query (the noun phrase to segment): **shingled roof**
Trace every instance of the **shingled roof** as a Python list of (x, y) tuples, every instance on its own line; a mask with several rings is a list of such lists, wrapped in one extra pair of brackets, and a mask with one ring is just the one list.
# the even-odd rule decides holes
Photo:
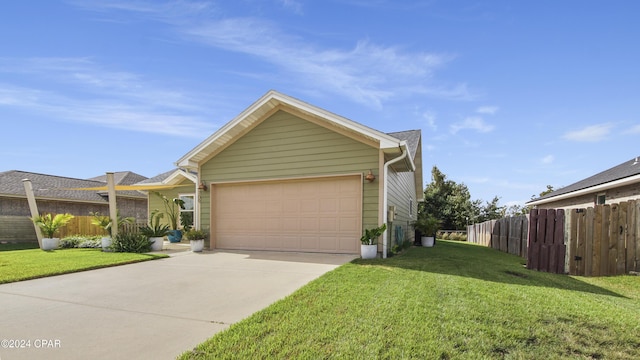
[(549, 199), (550, 201), (554, 198), (562, 195), (584, 190), (616, 181), (632, 177), (633, 176), (640, 175), (640, 159), (636, 157), (616, 166), (579, 181), (565, 187), (556, 190), (546, 195), (530, 201), (529, 203), (537, 202), (543, 200)]
[[(138, 174), (130, 171), (124, 171), (120, 172), (114, 172), (114, 181), (116, 185), (131, 185), (136, 183), (141, 182), (147, 179), (147, 177)], [(103, 183), (107, 183), (106, 174), (88, 179), (88, 180), (92, 180), (99, 181)]]
[[(106, 175), (104, 181), (89, 179), (80, 179), (35, 173), (16, 170), (10, 170), (12, 171), (0, 172), (0, 196), (19, 197), (26, 197), (22, 179), (29, 179), (32, 184), (36, 198), (56, 200), (95, 202), (103, 203), (107, 202), (106, 193), (94, 191), (74, 190), (70, 190), (76, 188), (87, 188), (104, 186), (106, 181)], [(118, 191), (116, 195), (137, 198), (146, 198), (146, 194), (135, 191)], [(127, 179), (128, 175), (132, 174), (142, 177), (132, 172), (119, 172), (121, 180)], [(98, 179), (101, 177), (97, 177), (93, 179)]]
[(415, 160), (416, 154), (420, 140), (421, 136), (421, 130), (408, 130), (404, 131), (388, 133), (386, 134), (401, 140), (406, 141), (408, 148), (410, 151), (411, 155)]

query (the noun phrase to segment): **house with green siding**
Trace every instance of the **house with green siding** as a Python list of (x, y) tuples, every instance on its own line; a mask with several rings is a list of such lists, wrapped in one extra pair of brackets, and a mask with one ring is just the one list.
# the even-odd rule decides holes
[[(192, 195), (194, 200), (195, 227), (210, 231), (207, 246), (211, 249), (232, 249), (343, 253), (359, 254), (362, 231), (386, 223), (388, 229), (379, 241), (379, 251), (384, 258), (394, 244), (413, 240), (414, 234), (410, 224), (417, 216), (417, 203), (423, 198), (421, 130), (384, 133), (276, 91), (270, 91), (178, 160), (176, 164), (178, 169), (156, 182), (166, 184), (170, 175), (177, 186), (168, 196)], [(152, 210), (155, 200), (150, 195), (149, 203)]]

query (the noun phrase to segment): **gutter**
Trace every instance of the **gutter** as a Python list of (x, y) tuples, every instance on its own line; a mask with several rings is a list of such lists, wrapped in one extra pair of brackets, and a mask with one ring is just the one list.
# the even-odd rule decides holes
[[(406, 147), (406, 143), (402, 142), (398, 146), (401, 152), (401, 155), (386, 162), (383, 166), (383, 224), (387, 224), (388, 218), (388, 170), (389, 166), (406, 158), (408, 153), (408, 149), (403, 151), (402, 144)], [(387, 259), (388, 245), (388, 237), (389, 227), (383, 232), (383, 251), (382, 255), (383, 259)]]

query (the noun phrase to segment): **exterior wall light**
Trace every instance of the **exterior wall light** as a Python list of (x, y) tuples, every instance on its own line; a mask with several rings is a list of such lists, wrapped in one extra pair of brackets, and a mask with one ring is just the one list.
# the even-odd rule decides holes
[(371, 170), (370, 169), (368, 173), (365, 177), (365, 181), (366, 180), (369, 182), (373, 182), (376, 178), (374, 174), (373, 174)]

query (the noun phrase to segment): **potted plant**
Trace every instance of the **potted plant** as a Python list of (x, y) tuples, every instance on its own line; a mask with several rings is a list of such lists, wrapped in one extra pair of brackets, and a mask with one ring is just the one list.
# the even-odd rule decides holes
[(382, 225), (376, 228), (369, 229), (365, 229), (365, 231), (361, 238), (361, 257), (364, 259), (374, 259), (377, 255), (377, 241), (378, 237), (382, 235), (386, 229), (386, 224), (382, 224)]
[(104, 216), (97, 212), (89, 212), (92, 217), (91, 224), (99, 227), (104, 230), (104, 235), (101, 240), (102, 250), (107, 252), (108, 247), (111, 246), (112, 240), (109, 233), (111, 226), (111, 220), (108, 216)]
[(63, 214), (58, 214), (54, 216), (50, 214), (40, 215), (30, 219), (37, 225), (46, 237), (42, 239), (42, 250), (50, 250), (58, 248), (59, 242), (59, 238), (54, 238), (54, 234), (62, 227), (68, 224), (74, 217), (73, 215), (67, 213)]
[(160, 223), (164, 215), (158, 210), (156, 209), (152, 211), (150, 218), (149, 225), (140, 228), (140, 231), (143, 235), (147, 236), (152, 243), (151, 248), (152, 251), (161, 251), (163, 247), (164, 236), (168, 235), (170, 231), (169, 225)]
[(170, 199), (163, 195), (158, 192), (155, 192), (156, 195), (162, 199), (164, 205), (165, 211), (169, 219), (170, 226), (170, 230), (167, 236), (170, 242), (175, 243), (180, 242), (182, 237), (182, 233), (178, 226), (179, 213), (179, 209), (184, 209), (184, 200), (177, 198)]
[(431, 247), (434, 245), (436, 233), (440, 225), (440, 221), (432, 215), (421, 215), (413, 224), (415, 229), (421, 234), (421, 245), (424, 247)]
[[(103, 251), (108, 251), (108, 250), (112, 243), (112, 240), (110, 235), (110, 231), (112, 224), (111, 218), (107, 216), (102, 215), (98, 212), (90, 212), (90, 214), (93, 218), (92, 217), (91, 223), (103, 229), (105, 236), (102, 237), (101, 242)], [(117, 212), (117, 219), (118, 229), (121, 229), (122, 226), (126, 224), (131, 224), (135, 222), (135, 218), (131, 217), (126, 217), (124, 218), (120, 217), (119, 210)]]
[(185, 233), (185, 237), (190, 240), (191, 251), (196, 252), (201, 252), (204, 247), (204, 241), (207, 236), (207, 232), (200, 230), (195, 229), (191, 229)]

